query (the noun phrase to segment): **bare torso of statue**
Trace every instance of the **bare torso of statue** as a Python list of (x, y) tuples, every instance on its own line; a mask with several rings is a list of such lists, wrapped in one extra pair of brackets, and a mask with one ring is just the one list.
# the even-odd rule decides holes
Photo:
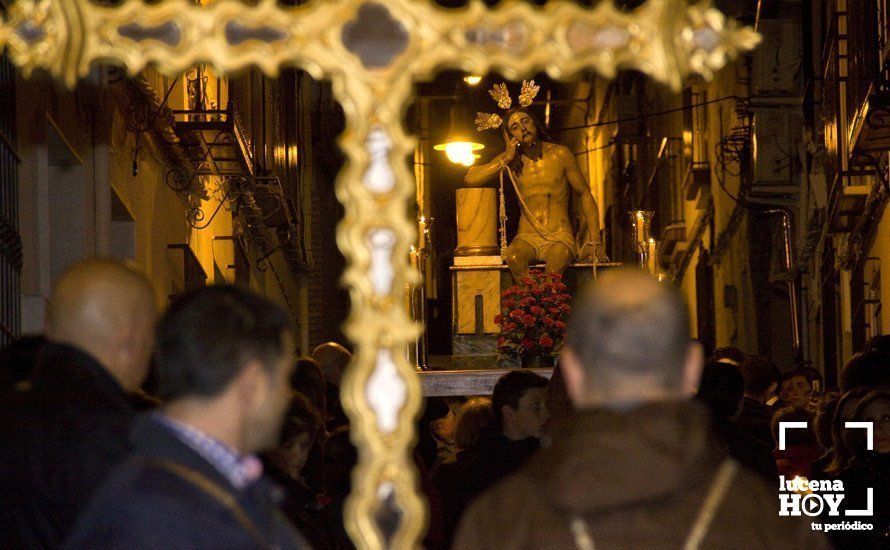
[(532, 234), (536, 232), (535, 225), (528, 216), (532, 216), (539, 227), (551, 233), (572, 232), (572, 226), (568, 215), (569, 197), (569, 187), (565, 174), (565, 167), (562, 161), (568, 149), (563, 146), (543, 141), (541, 158), (537, 160), (525, 159), (522, 175), (514, 176), (528, 209), (523, 211), (519, 224), (518, 234)]
[[(528, 265), (535, 260), (545, 261), (547, 272), (562, 272), (582, 251), (599, 261), (607, 261), (599, 234), (599, 217), (596, 203), (571, 151), (563, 145), (540, 140), (537, 124), (525, 110), (516, 110), (505, 123), (507, 145), (505, 151), (486, 164), (470, 168), (465, 178), (467, 185), (480, 185), (502, 170), (506, 171), (506, 181), (514, 181), (519, 195), (522, 214), (519, 221), (518, 231), (507, 251), (507, 263), (517, 283), (528, 274)], [(569, 212), (570, 188), (581, 197), (581, 208), (587, 220), (589, 233), (587, 242), (576, 244)]]

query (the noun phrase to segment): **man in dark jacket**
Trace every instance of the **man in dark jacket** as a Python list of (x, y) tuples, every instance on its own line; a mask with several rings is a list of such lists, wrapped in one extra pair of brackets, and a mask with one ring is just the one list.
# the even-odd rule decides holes
[(776, 490), (721, 453), (709, 432), (707, 411), (689, 399), (696, 387), (702, 366), (701, 347), (689, 344), (686, 308), (676, 291), (639, 270), (621, 269), (605, 274), (576, 302), (561, 360), (567, 391), (578, 411), (553, 427), (552, 446), (542, 450), (522, 469), (475, 501), (464, 516), (454, 548), (611, 548), (826, 548), (825, 541), (797, 518), (780, 518)]
[(771, 430), (771, 422), (773, 411), (765, 404), (777, 385), (777, 368), (765, 358), (753, 355), (741, 368), (745, 383), (744, 397), (742, 410), (738, 420), (738, 426), (746, 435), (755, 439), (764, 444), (772, 447), (774, 443)]
[(112, 474), (94, 498), (69, 539), (67, 548), (301, 548), (306, 543), (278, 511), (272, 484), (263, 477), (261, 461), (252, 453), (275, 447), (290, 395), (288, 380), (293, 368), (294, 334), (289, 315), (271, 302), (234, 287), (213, 285), (182, 297), (169, 308), (158, 324), (156, 364), (160, 397), (167, 403), (161, 411), (141, 418), (133, 432), (134, 454)]
[(129, 451), (128, 435), (134, 415), (126, 394), (138, 389), (148, 372), (155, 314), (152, 291), (144, 276), (119, 263), (102, 260), (90, 260), (76, 264), (63, 273), (55, 285), (47, 313), (48, 342), (38, 354), (29, 390), (4, 399), (0, 406), (0, 542), (0, 548), (48, 548), (60, 545), (93, 492)]
[(734, 459), (752, 471), (761, 475), (767, 483), (773, 483), (778, 477), (775, 459), (773, 455), (773, 445), (767, 445), (751, 437), (739, 429), (736, 420), (742, 407), (745, 381), (737, 366), (719, 361), (708, 361), (705, 365), (695, 399), (705, 405), (710, 412), (712, 423), (712, 433)]
[(544, 434), (544, 427), (549, 417), (546, 405), (546, 393), (547, 379), (529, 371), (516, 370), (503, 375), (495, 385), (492, 395), (493, 422), (479, 442), (464, 459), (460, 471), (455, 473), (456, 482), (449, 492), (449, 514), (458, 519), (469, 504), (479, 495), (523, 466), (541, 446), (540, 441)]

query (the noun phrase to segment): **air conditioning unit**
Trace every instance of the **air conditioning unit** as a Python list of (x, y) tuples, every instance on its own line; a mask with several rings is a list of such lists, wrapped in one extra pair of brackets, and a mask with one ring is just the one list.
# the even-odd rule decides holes
[(793, 102), (798, 104), (803, 92), (803, 65), (801, 31), (801, 22), (793, 19), (761, 19), (758, 30), (763, 38), (763, 42), (752, 53), (752, 91), (756, 101), (765, 100)]
[(753, 176), (748, 194), (749, 201), (777, 205), (793, 205), (797, 203), (799, 191), (800, 175), (798, 147), (803, 125), (802, 115), (798, 107), (754, 107), (752, 132)]

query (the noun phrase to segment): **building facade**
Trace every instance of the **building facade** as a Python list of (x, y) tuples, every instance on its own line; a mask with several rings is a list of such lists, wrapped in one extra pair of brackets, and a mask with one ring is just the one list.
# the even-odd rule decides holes
[[(331, 111), (309, 109), (326, 101), (324, 88), (299, 71), (287, 71), (274, 81), (254, 71), (235, 78), (217, 78), (209, 68), (200, 66), (172, 79), (149, 70), (131, 79), (113, 69), (101, 68), (70, 92), (47, 79), (12, 80), (13, 72), (0, 68), (0, 86), (16, 92), (2, 95), (5, 106), (16, 98), (11, 121), (0, 121), (4, 194), (3, 220), (21, 234), (20, 256), (4, 239), (3, 260), (4, 293), (13, 286), (7, 281), (18, 257), (22, 267), (18, 303), (4, 299), (4, 335), (42, 333), (46, 305), (53, 283), (68, 264), (85, 257), (102, 256), (132, 261), (152, 279), (159, 308), (178, 294), (210, 283), (242, 283), (286, 306), (300, 329), (300, 348), (306, 350), (323, 341), (338, 338), (342, 315), (312, 316), (309, 305), (323, 297), (338, 295), (338, 273), (333, 240), (338, 211), (321, 208), (316, 192), (333, 204), (333, 179), (337, 166), (314, 158), (312, 144), (333, 142), (333, 132), (325, 133), (312, 123), (313, 114)], [(316, 258), (333, 267), (312, 272)], [(321, 215), (312, 223), (313, 203)]]

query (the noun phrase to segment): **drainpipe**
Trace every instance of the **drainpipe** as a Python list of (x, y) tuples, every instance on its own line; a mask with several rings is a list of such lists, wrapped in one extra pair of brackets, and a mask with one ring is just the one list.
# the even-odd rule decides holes
[[(793, 348), (795, 360), (800, 360), (802, 357), (800, 316), (800, 312), (798, 304), (798, 276), (796, 275), (788, 281), (788, 291), (789, 295), (792, 325)], [(784, 245), (785, 266), (789, 273), (794, 267), (793, 258), (792, 233), (791, 213), (787, 210), (783, 209), (771, 209), (757, 212), (762, 214), (775, 215), (781, 216)]]

